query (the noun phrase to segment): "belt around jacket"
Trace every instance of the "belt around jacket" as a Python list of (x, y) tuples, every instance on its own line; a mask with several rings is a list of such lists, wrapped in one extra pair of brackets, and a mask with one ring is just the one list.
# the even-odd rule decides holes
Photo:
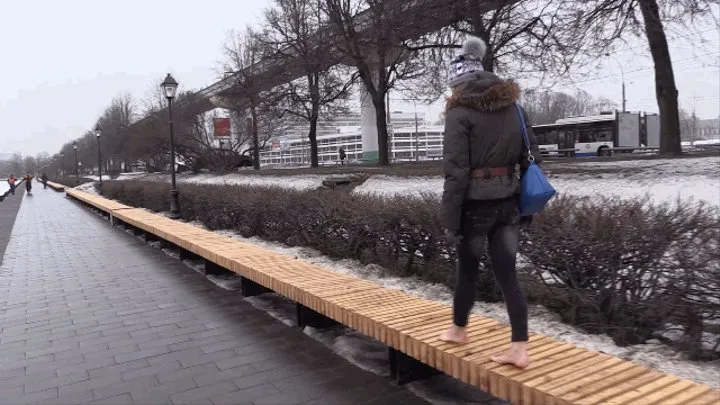
[(482, 178), (485, 179), (489, 179), (493, 177), (497, 177), (512, 176), (515, 172), (515, 167), (487, 167), (480, 169), (473, 169), (471, 172), (471, 178), (474, 179)]

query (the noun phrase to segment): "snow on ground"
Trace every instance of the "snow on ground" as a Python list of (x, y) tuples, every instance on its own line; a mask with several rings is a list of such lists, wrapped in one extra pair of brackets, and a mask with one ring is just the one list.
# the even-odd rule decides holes
[[(544, 168), (557, 192), (585, 197), (614, 195), (620, 198), (641, 198), (647, 195), (654, 201), (659, 203), (668, 202), (673, 203), (679, 198), (705, 202), (720, 207), (720, 156), (699, 158), (669, 159), (641, 159), (621, 161), (595, 161), (571, 160), (549, 164)], [(274, 186), (299, 190), (307, 190), (321, 187), (323, 179), (328, 176), (315, 175), (261, 176), (242, 173), (232, 173), (223, 175), (205, 174), (179, 174), (177, 180), (182, 183), (230, 185)], [(424, 194), (441, 196), (443, 183), (442, 177), (398, 177), (382, 175), (374, 175), (354, 189), (353, 193), (383, 196), (417, 196)], [(136, 180), (169, 181), (169, 174), (151, 173), (129, 173), (120, 175), (119, 180)], [(581, 173), (561, 173), (568, 168)]]
[[(619, 347), (607, 335), (591, 335), (564, 323), (557, 316), (541, 306), (532, 306), (529, 310), (531, 331), (538, 333), (591, 350), (603, 352), (687, 379), (720, 388), (720, 362), (695, 362), (686, 359), (684, 355), (657, 341), (652, 341), (647, 344)], [(334, 260), (308, 248), (291, 247), (281, 244), (264, 241), (258, 238), (245, 238), (231, 231), (215, 231), (218, 233), (239, 240), (257, 245), (319, 266), (337, 272), (351, 275), (375, 282), (385, 287), (404, 291), (415, 296), (451, 305), (452, 299), (452, 291), (444, 285), (428, 283), (415, 278), (385, 276), (378, 265), (365, 265), (353, 260)], [(293, 324), (294, 320), (290, 320), (293, 316), (294, 307), (279, 303), (283, 299), (273, 294), (265, 294), (270, 297), (256, 297), (250, 302), (288, 324)], [(356, 337), (352, 331), (347, 330), (348, 335), (334, 337), (330, 346), (341, 355), (353, 357), (350, 361), (363, 362), (357, 359), (362, 356), (363, 344), (354, 351), (347, 348)], [(476, 303), (473, 313), (507, 323), (509, 322), (506, 309), (504, 304)], [(372, 356), (361, 367), (374, 372), (377, 368), (377, 360)], [(210, 280), (224, 288), (228, 288), (226, 280)], [(208, 229), (198, 222), (191, 222), (192, 225)], [(257, 300), (269, 300), (273, 302), (261, 302)]]
[(576, 160), (559, 163), (559, 162), (554, 163), (549, 171), (559, 168), (567, 168), (571, 167), (578, 168), (587, 169), (589, 175), (596, 169), (615, 169), (633, 171), (629, 174), (634, 178), (657, 178), (659, 173), (665, 176), (681, 176), (690, 175), (717, 176), (720, 172), (720, 156), (712, 156), (714, 157), (692, 158), (664, 159), (641, 159), (617, 161), (594, 161), (584, 162), (581, 160)]
[[(238, 185), (272, 187), (279, 187), (300, 190), (314, 189), (322, 186), (322, 182), (327, 176), (313, 175), (281, 176), (262, 176), (239, 173), (233, 173), (224, 175), (210, 174), (178, 174), (176, 179), (180, 183), (221, 185)], [(170, 181), (169, 174), (148, 173), (134, 174), (128, 176), (122, 175), (117, 180), (131, 180)]]
[(88, 182), (75, 187), (74, 188), (74, 189), (88, 193), (92, 194), (99, 195), (95, 187), (95, 183), (93, 182)]
[[(720, 157), (703, 158), (616, 161), (610, 162), (584, 162), (576, 161), (548, 166), (547, 172), (551, 182), (558, 192), (585, 197), (614, 195), (620, 198), (641, 198), (647, 195), (655, 202), (661, 203), (666, 202), (673, 203), (679, 198), (705, 202), (720, 207)], [(443, 179), (439, 177), (406, 178), (387, 176), (372, 176), (366, 182), (354, 189), (355, 193), (383, 196), (408, 195), (418, 196), (424, 193), (440, 196), (443, 188)], [(553, 171), (570, 167), (587, 171), (580, 174), (553, 174)]]

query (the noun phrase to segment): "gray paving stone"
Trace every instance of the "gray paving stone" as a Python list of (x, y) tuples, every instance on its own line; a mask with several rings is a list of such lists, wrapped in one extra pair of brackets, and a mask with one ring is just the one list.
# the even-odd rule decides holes
[(216, 396), (226, 394), (237, 390), (237, 387), (231, 382), (222, 382), (216, 384), (200, 387), (185, 391), (181, 393), (171, 395), (170, 398), (174, 404), (180, 405), (181, 404), (193, 404), (204, 401), (208, 401), (211, 396)]
[(39, 405), (70, 405), (85, 404), (95, 400), (91, 390), (82, 392), (78, 392), (71, 394), (63, 396), (62, 395), (57, 398), (53, 398), (44, 400), (38, 402)]
[(30, 381), (25, 384), (25, 393), (33, 393), (42, 391), (53, 388), (58, 388), (62, 386), (68, 385), (88, 380), (90, 377), (87, 372), (80, 372), (78, 373), (65, 375), (60, 377), (41, 379), (34, 381)]
[[(254, 404), (258, 402), (256, 401), (266, 397), (271, 397), (282, 393), (275, 387), (272, 384), (268, 383), (223, 394), (224, 393), (218, 393), (211, 396), (210, 399), (214, 405)], [(287, 401), (284, 403), (292, 403)]]
[(180, 370), (169, 372), (163, 372), (156, 375), (158, 379), (161, 383), (166, 383), (171, 382), (175, 380), (195, 377), (201, 375), (213, 373), (220, 371), (214, 363), (210, 363), (208, 364), (180, 369)]
[(117, 374), (122, 375), (127, 372), (129, 372), (140, 369), (147, 368), (148, 364), (147, 360), (143, 359), (138, 359), (138, 360), (126, 362), (121, 363), (98, 368), (92, 369), (88, 372), (90, 377), (98, 377)]
[(157, 374), (170, 373), (179, 370), (183, 368), (179, 361), (175, 360), (172, 360), (166, 363), (150, 366), (145, 359), (144, 361), (148, 366), (127, 371), (120, 373), (124, 381), (125, 381), (143, 377), (151, 377)]
[(212, 373), (205, 374), (194, 377), (194, 379), (198, 386), (202, 386), (209, 385), (229, 380), (239, 379), (259, 372), (256, 368), (250, 365), (240, 367)]
[(126, 394), (130, 395), (131, 392), (142, 391), (160, 385), (157, 379), (153, 377), (144, 377), (137, 379), (115, 383), (92, 389), (94, 397), (97, 399), (101, 399), (110, 397), (114, 397), (122, 394)]
[(105, 398), (98, 400), (90, 402), (90, 404), (97, 405), (133, 405), (133, 401), (130, 394), (122, 394), (117, 396)]
[[(0, 245), (3, 236), (9, 240), (0, 269), (0, 398), (0, 404), (87, 404), (244, 404), (279, 401), (297, 402), (333, 398), (340, 403), (385, 396), (406, 400), (416, 398), (405, 389), (396, 387), (384, 378), (359, 370), (295, 328), (288, 327), (246, 303), (238, 293), (221, 290), (180, 262), (145, 244), (57, 193), (39, 189), (32, 198), (23, 200), (12, 229), (0, 227)], [(36, 251), (26, 246), (39, 246)]]

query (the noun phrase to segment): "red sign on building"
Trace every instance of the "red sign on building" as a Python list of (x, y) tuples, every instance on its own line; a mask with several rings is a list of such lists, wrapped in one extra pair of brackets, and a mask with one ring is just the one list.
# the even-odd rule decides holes
[(213, 120), (214, 128), (214, 137), (231, 137), (231, 124), (229, 118), (216, 118)]

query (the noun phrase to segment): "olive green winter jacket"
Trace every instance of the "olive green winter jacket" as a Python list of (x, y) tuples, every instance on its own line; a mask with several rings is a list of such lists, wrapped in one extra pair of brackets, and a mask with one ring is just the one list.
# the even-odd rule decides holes
[[(447, 101), (444, 140), (444, 190), (442, 200), (442, 218), (444, 227), (452, 232), (460, 231), (462, 207), (466, 200), (491, 200), (508, 198), (519, 193), (519, 178), (517, 174), (487, 178), (471, 178), (472, 171), (478, 169), (520, 166), (520, 173), (528, 167), (528, 150), (524, 145), (521, 129), (521, 122), (514, 104), (520, 97), (520, 86), (512, 80), (502, 80), (492, 73), (486, 72), (477, 72), (474, 79), (459, 86)], [(540, 162), (540, 153), (527, 116), (523, 110), (527, 131), (536, 161)]]

